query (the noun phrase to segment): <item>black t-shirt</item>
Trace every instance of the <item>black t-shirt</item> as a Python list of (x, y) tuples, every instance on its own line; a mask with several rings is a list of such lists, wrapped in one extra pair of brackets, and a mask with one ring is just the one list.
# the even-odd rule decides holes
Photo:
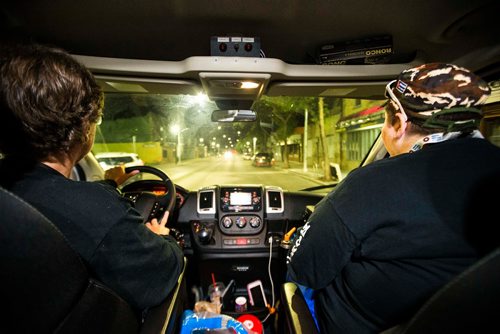
[(0, 165), (0, 185), (24, 199), (36, 208), (58, 227), (74, 250), (79, 254), (95, 277), (128, 301), (135, 309), (142, 310), (160, 303), (174, 287), (183, 266), (183, 252), (172, 237), (162, 237), (152, 232), (142, 223), (143, 219), (127, 199), (120, 196), (116, 189), (104, 183), (76, 181), (68, 179), (55, 170), (43, 164), (37, 164), (33, 166), (21, 166), (17, 163), (3, 161)]
[[(438, 144), (425, 146), (422, 150), (378, 161), (352, 172), (329, 194), (317, 206), (305, 226), (299, 230), (288, 256), (288, 268), (291, 279), (315, 290), (315, 310), (322, 333), (372, 333), (388, 328), (406, 319), (439, 288), (475, 261), (481, 254), (478, 244), (486, 250), (496, 246), (484, 244), (491, 241), (486, 224), (481, 222), (493, 208), (483, 205), (495, 197), (498, 202), (498, 191), (493, 184), (500, 179), (500, 150), (484, 139), (454, 139)], [(493, 191), (490, 197), (485, 196), (485, 186)]]

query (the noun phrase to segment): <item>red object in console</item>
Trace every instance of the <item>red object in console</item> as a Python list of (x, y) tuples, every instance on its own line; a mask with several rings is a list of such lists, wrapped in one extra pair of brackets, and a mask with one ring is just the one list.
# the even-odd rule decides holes
[(243, 324), (249, 331), (249, 333), (263, 334), (263, 326), (261, 322), (256, 316), (249, 314), (245, 314), (241, 316), (236, 319)]

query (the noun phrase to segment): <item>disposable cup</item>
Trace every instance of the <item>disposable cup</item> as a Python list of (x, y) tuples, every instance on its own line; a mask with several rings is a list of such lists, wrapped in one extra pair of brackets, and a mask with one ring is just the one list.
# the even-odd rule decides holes
[(240, 296), (235, 299), (235, 311), (241, 313), (242, 313), (247, 311), (247, 300), (244, 296)]
[(221, 282), (216, 282), (214, 286), (214, 284), (210, 284), (208, 287), (208, 295), (211, 302), (216, 306), (218, 310), (220, 310), (222, 305), (222, 294), (225, 288), (225, 284)]

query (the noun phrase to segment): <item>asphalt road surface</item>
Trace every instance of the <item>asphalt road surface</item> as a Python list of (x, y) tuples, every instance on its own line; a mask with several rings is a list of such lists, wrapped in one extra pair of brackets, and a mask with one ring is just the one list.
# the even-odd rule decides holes
[(199, 159), (182, 161), (181, 164), (159, 164), (153, 166), (162, 170), (177, 184), (189, 190), (196, 190), (202, 187), (218, 184), (258, 184), (278, 186), (286, 190), (294, 191), (320, 185), (323, 183), (311, 177), (300, 173), (295, 170), (282, 168), (281, 163), (276, 163), (276, 166), (270, 167), (255, 167), (250, 160), (243, 160), (240, 156), (227, 160), (221, 157), (211, 157), (203, 159)]

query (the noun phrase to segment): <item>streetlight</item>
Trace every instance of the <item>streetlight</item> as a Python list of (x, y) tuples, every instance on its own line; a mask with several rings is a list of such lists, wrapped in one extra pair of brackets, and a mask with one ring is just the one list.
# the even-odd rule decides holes
[(181, 143), (181, 133), (189, 129), (190, 128), (185, 128), (181, 130), (179, 125), (175, 124), (171, 127), (171, 132), (175, 135), (177, 136), (177, 160), (178, 163), (181, 163), (181, 153), (182, 148)]
[(253, 137), (253, 153), (255, 156), (256, 152), (256, 146), (257, 138), (255, 137)]
[(205, 158), (206, 157), (207, 149), (206, 145), (204, 145), (204, 138), (200, 137), (202, 138), (199, 138), (199, 146), (202, 147), (203, 147), (203, 156), (201, 157)]

